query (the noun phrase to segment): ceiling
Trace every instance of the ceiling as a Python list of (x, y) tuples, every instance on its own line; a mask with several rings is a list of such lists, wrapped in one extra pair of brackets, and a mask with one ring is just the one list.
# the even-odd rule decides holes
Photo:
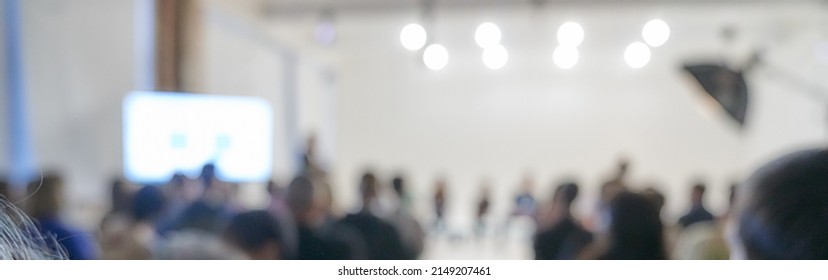
[(272, 14), (291, 15), (310, 13), (319, 13), (325, 11), (348, 12), (381, 12), (408, 11), (418, 9), (426, 9), (430, 7), (436, 9), (497, 9), (520, 8), (542, 8), (548, 6), (588, 7), (593, 6), (624, 5), (644, 5), (648, 6), (657, 5), (706, 5), (729, 4), (759, 5), (772, 3), (799, 4), (825, 4), (828, 9), (828, 0), (262, 0), (268, 12)]

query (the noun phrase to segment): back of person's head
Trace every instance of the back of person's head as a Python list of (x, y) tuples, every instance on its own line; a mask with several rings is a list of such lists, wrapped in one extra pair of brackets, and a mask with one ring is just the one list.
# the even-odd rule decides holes
[(692, 187), (692, 189), (691, 194), (694, 201), (700, 202), (703, 198), (704, 195), (706, 191), (706, 187), (704, 183), (698, 182)]
[(33, 217), (39, 219), (49, 217), (53, 217), (58, 216), (62, 208), (63, 182), (62, 177), (56, 173), (49, 173), (44, 175), (40, 181), (31, 182), (27, 187), (27, 195), (25, 201), (27, 212)]
[(300, 223), (305, 222), (309, 213), (313, 210), (316, 192), (313, 183), (309, 178), (302, 176), (296, 176), (290, 183), (287, 190), (286, 199), (288, 206), (295, 217)]
[(195, 201), (185, 208), (176, 221), (174, 228), (177, 230), (194, 230), (211, 233), (219, 231), (226, 221), (224, 219), (222, 209), (221, 207), (208, 202), (204, 200)]
[(18, 208), (4, 198), (0, 197), (0, 260), (24, 260), (47, 259), (68, 259), (67, 253), (58, 245), (56, 240), (48, 236), (44, 236), (40, 234), (37, 228), (29, 217)]
[(162, 190), (158, 187), (150, 185), (147, 185), (138, 190), (133, 197), (132, 208), (132, 216), (134, 220), (138, 222), (151, 221), (158, 217), (162, 213), (166, 206), (166, 197)]
[(562, 184), (558, 186), (555, 192), (555, 201), (563, 204), (567, 206), (571, 206), (574, 201), (577, 197), (579, 192), (579, 188), (577, 184), (573, 182), (568, 182)]
[(605, 257), (611, 259), (666, 259), (666, 253), (661, 219), (655, 204), (646, 197), (640, 194), (625, 191), (618, 194), (610, 201), (609, 208), (610, 226), (609, 231), (609, 249)]
[(203, 183), (205, 188), (209, 188), (212, 187), (213, 180), (215, 179), (216, 173), (215, 168), (216, 170), (215, 164), (213, 163), (206, 163), (202, 168), (201, 172), (199, 176)]
[(280, 225), (276, 219), (267, 212), (262, 210), (256, 210), (242, 213), (233, 217), (230, 221), (224, 232), (224, 236), (228, 243), (238, 248), (243, 251), (252, 259), (280, 259), (280, 249), (283, 244)]
[(735, 248), (733, 258), (766, 259), (828, 259), (828, 149), (812, 149), (789, 154), (771, 162), (757, 170), (745, 183), (740, 185), (736, 199), (736, 206), (731, 222), (735, 222), (736, 235), (731, 245)]
[(666, 202), (666, 200), (663, 194), (659, 191), (652, 187), (648, 187), (640, 193), (652, 201), (656, 207), (659, 213), (660, 213), (664, 206)]
[(277, 183), (273, 180), (268, 180), (266, 184), (266, 189), (267, 193), (271, 196), (278, 196), (282, 190)]
[(376, 198), (378, 194), (378, 188), (379, 190), (378, 182), (376, 177), (373, 173), (369, 171), (364, 173), (361, 178), (360, 183), (360, 191), (363, 201), (364, 202), (368, 202)]
[(112, 180), (110, 187), (110, 199), (111, 207), (112, 211), (119, 212), (128, 212), (131, 206), (132, 201), (132, 193), (130, 193), (129, 189), (126, 182), (119, 178)]
[(405, 191), (404, 181), (403, 177), (398, 175), (399, 176), (395, 176), (392, 180), (392, 185), (394, 190), (398, 196), (400, 196), (404, 195)]

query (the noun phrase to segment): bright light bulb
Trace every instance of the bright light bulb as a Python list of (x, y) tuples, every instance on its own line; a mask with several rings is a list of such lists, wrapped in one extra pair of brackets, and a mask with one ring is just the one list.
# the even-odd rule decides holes
[(575, 66), (579, 59), (579, 52), (576, 47), (564, 45), (560, 45), (553, 51), (553, 61), (555, 65), (562, 69), (569, 69)]
[(652, 47), (658, 47), (666, 43), (670, 35), (670, 31), (669, 27), (666, 22), (659, 19), (653, 19), (645, 24), (642, 30), (642, 37), (646, 43)]
[(475, 32), (475, 40), (478, 46), (485, 49), (491, 47), (498, 45), (501, 41), (502, 35), (501, 31), (498, 26), (490, 22), (486, 22), (479, 25)]
[(427, 40), (427, 35), (426, 31), (422, 26), (418, 24), (413, 23), (405, 26), (402, 30), (400, 36), (400, 40), (404, 48), (409, 50), (414, 51), (421, 49), (426, 44)]
[(482, 58), (484, 65), (490, 69), (495, 70), (499, 69), (505, 66), (508, 61), (508, 52), (504, 46), (500, 45), (489, 47), (484, 50)]
[(580, 24), (573, 22), (567, 22), (560, 26), (557, 32), (557, 38), (560, 45), (575, 47), (579, 46), (583, 42), (584, 36), (584, 31)]
[(449, 54), (447, 50), (444, 46), (437, 44), (433, 44), (428, 46), (425, 50), (423, 54), (423, 61), (426, 66), (427, 67), (432, 70), (440, 70), (444, 68), (447, 64), (449, 60)]
[(651, 53), (649, 47), (645, 44), (641, 42), (634, 42), (625, 49), (624, 56), (626, 63), (632, 68), (636, 69), (644, 67), (649, 62), (651, 57)]

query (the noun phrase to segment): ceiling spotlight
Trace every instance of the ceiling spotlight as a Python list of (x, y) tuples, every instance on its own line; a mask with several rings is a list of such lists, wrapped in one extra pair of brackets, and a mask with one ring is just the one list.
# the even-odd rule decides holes
[(499, 44), (501, 40), (502, 36), (501, 31), (498, 26), (490, 22), (486, 22), (479, 25), (475, 32), (475, 43), (482, 48), (486, 48), (493, 47)]
[(413, 23), (405, 26), (402, 30), (400, 36), (400, 40), (404, 48), (409, 50), (414, 51), (421, 49), (426, 44), (427, 40), (427, 35), (426, 31), (422, 26), (418, 24)]
[(562, 69), (569, 69), (575, 66), (579, 59), (579, 51), (574, 46), (560, 45), (553, 51), (553, 61), (555, 65)]
[(439, 44), (433, 44), (428, 46), (425, 50), (423, 54), (423, 61), (426, 66), (427, 67), (432, 70), (440, 70), (444, 68), (447, 64), (449, 60), (449, 54), (446, 48)]
[(504, 46), (500, 45), (489, 47), (484, 50), (482, 59), (486, 67), (490, 69), (495, 70), (502, 68), (508, 61), (508, 52)]
[(669, 27), (666, 22), (659, 19), (653, 19), (645, 24), (642, 30), (642, 37), (646, 43), (652, 47), (658, 47), (666, 43), (670, 35), (670, 31)]
[(580, 24), (573, 22), (567, 22), (561, 25), (557, 31), (557, 38), (560, 45), (575, 47), (579, 46), (582, 42), (584, 38), (584, 31)]
[(649, 62), (651, 57), (651, 53), (649, 47), (645, 44), (641, 42), (634, 42), (628, 46), (625, 50), (624, 54), (624, 58), (627, 64), (632, 68), (636, 69), (644, 67)]

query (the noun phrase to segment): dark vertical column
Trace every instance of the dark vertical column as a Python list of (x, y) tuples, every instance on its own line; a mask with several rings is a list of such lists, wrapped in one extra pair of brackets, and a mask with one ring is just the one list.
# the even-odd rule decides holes
[(156, 73), (156, 82), (155, 86), (157, 90), (166, 91), (184, 91), (182, 84), (183, 77), (182, 73), (183, 69), (183, 56), (186, 38), (185, 34), (187, 19), (187, 9), (189, 5), (189, 0), (177, 0), (173, 1), (165, 0), (156, 0), (155, 4), (156, 12), (156, 55), (155, 59)]

